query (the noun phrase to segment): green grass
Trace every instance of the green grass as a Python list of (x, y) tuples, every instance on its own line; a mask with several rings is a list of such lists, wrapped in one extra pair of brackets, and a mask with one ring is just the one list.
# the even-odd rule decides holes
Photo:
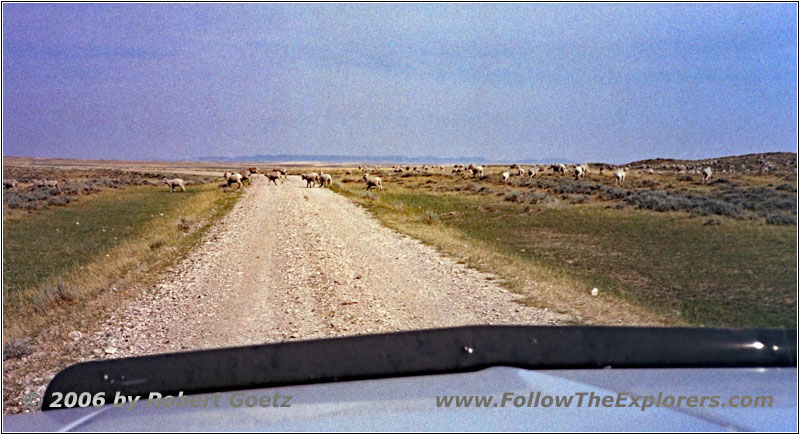
[[(42, 305), (42, 289), (62, 282), (76, 293), (76, 302), (80, 303), (132, 271), (156, 272), (188, 251), (200, 238), (204, 230), (232, 207), (238, 195), (221, 193), (213, 183), (200, 186), (189, 186), (186, 193), (169, 193), (158, 187), (133, 187), (100, 193), (64, 207), (53, 207), (27, 215), (4, 219), (3, 268), (4, 327), (12, 329), (12, 335), (26, 335), (52, 313)], [(192, 224), (190, 229), (178, 225), (183, 216)]]
[[(582, 205), (529, 206), (502, 201), (495, 196), (436, 194), (394, 187), (369, 199), (359, 192), (363, 185), (347, 184), (338, 189), (366, 207), (385, 223), (393, 228), (412, 233), (441, 248), (448, 244), (430, 233), (437, 231), (488, 249), (509, 262), (521, 262), (587, 288), (597, 287), (618, 298), (660, 313), (681, 323), (710, 326), (747, 327), (796, 327), (796, 227), (783, 227), (719, 218), (719, 225), (705, 225), (707, 218), (691, 218), (681, 213), (659, 213), (636, 210), (604, 208), (601, 203)], [(503, 268), (504, 261), (496, 261), (487, 267), (507, 280), (521, 279)]]

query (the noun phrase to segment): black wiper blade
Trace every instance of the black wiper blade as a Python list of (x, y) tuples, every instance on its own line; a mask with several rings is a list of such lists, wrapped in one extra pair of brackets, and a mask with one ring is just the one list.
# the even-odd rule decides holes
[(471, 326), (463, 327), (303, 341), (148, 356), (81, 363), (65, 368), (49, 383), (42, 408), (48, 411), (55, 392), (96, 393), (148, 396), (152, 391), (165, 395), (194, 394), (317, 383), (474, 371), (493, 366), (508, 366), (531, 369), (714, 367), (771, 367), (796, 366), (796, 329), (718, 329), (694, 328), (582, 327), (503, 326)]

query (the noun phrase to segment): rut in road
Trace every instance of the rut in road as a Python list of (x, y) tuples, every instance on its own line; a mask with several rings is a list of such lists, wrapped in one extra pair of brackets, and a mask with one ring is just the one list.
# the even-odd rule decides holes
[(264, 177), (256, 177), (230, 215), (210, 232), (203, 244), (162, 281), (157, 291), (148, 293), (111, 319), (112, 326), (116, 317), (130, 327), (120, 329), (110, 345), (118, 347), (123, 355), (256, 344), (289, 340), (479, 324), (557, 324), (566, 320), (566, 316), (515, 303), (517, 296), (488, 279), (489, 275), (468, 268), (438, 253), (435, 249), (383, 226), (364, 209), (327, 189), (306, 187), (297, 177), (290, 177), (284, 185), (268, 185)]

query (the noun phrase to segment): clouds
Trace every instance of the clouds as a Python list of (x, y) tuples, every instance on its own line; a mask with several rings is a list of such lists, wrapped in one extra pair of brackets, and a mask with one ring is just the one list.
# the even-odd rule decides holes
[(5, 4), (4, 9), (4, 143), (7, 154), (66, 155), (77, 157), (172, 158), (218, 155), (301, 153), (340, 154), (477, 155), (500, 159), (559, 156), (577, 159), (622, 161), (648, 157), (690, 157), (794, 149), (796, 137), (796, 16), (793, 4), (686, 5), (576, 4), (334, 4), (158, 5), (154, 4), (82, 5)]

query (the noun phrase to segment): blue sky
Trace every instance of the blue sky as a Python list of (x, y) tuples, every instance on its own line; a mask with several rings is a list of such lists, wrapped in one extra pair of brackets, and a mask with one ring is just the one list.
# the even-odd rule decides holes
[(797, 151), (797, 4), (140, 4), (3, 4), (3, 154), (53, 157), (141, 159), (180, 159), (213, 155), (308, 154), (480, 156), (495, 160), (560, 157), (578, 161), (618, 162), (657, 157), (694, 158), (772, 151)]

